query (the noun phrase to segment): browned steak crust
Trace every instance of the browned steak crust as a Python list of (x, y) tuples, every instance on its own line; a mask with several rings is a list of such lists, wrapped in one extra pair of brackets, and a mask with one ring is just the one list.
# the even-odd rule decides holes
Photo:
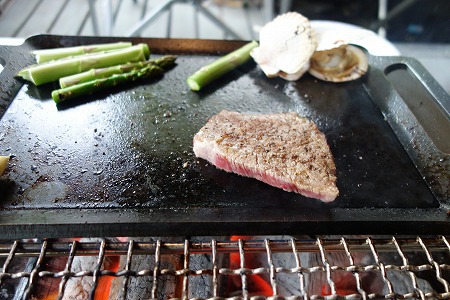
[(333, 158), (325, 137), (313, 122), (293, 112), (268, 114), (254, 114), (223, 111), (208, 120), (203, 128), (194, 136), (194, 152), (197, 156), (205, 159), (221, 169), (248, 177), (252, 177), (287, 191), (299, 193), (305, 196), (319, 199), (326, 202), (333, 201), (339, 193), (336, 183), (336, 169)]

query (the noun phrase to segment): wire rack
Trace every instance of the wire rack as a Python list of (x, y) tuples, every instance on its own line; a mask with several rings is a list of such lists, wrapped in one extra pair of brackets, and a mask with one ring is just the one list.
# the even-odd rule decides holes
[(296, 237), (235, 237), (223, 239), (203, 237), (185, 239), (163, 238), (139, 238), (122, 241), (111, 239), (85, 239), (0, 241), (0, 258), (4, 264), (0, 274), (0, 299), (165, 299), (169, 298), (192, 299), (385, 299), (450, 299), (450, 246), (448, 238), (443, 236), (431, 237)]

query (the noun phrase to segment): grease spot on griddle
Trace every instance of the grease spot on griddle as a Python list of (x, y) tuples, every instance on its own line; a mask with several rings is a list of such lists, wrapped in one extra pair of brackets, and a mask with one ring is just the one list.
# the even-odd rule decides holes
[(24, 194), (24, 198), (32, 202), (31, 206), (39, 206), (39, 202), (46, 203), (55, 203), (66, 198), (68, 188), (65, 184), (59, 181), (49, 181), (49, 179), (42, 176), (30, 187), (26, 190)]

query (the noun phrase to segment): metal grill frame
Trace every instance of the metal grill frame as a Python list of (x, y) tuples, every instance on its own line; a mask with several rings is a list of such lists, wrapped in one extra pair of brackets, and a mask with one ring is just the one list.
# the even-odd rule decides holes
[[(450, 112), (450, 99), (448, 95), (421, 65), (410, 57), (376, 57), (370, 56), (371, 71), (363, 81), (357, 84), (358, 95), (376, 106), (387, 119), (378, 118), (382, 125), (389, 125), (402, 144), (401, 148), (406, 150), (419, 173), (434, 195), (428, 204), (422, 202), (423, 198), (413, 194), (402, 203), (392, 203), (385, 206), (378, 198), (372, 203), (360, 202), (355, 206), (348, 204), (326, 207), (313, 205), (311, 210), (308, 203), (304, 210), (302, 203), (295, 211), (284, 206), (272, 205), (274, 196), (268, 199), (255, 188), (256, 203), (266, 200), (270, 206), (263, 205), (257, 209), (239, 196), (225, 195), (226, 201), (221, 205), (216, 205), (213, 194), (208, 194), (204, 197), (194, 196), (197, 202), (173, 207), (173, 202), (149, 207), (125, 207), (130, 212), (124, 215), (124, 207), (118, 207), (96, 208), (97, 202), (82, 207), (78, 205), (81, 201), (75, 201), (73, 206), (64, 206), (62, 202), (42, 207), (32, 201), (32, 206), (19, 207), (14, 205), (2, 211), (0, 219), (0, 235), (6, 239), (19, 239), (25, 236), (44, 238), (57, 238), (63, 236), (145, 236), (172, 235), (174, 231), (180, 235), (195, 235), (266, 234), (392, 234), (426, 235), (435, 234), (446, 234), (450, 232), (448, 209), (448, 184), (446, 168), (448, 161), (447, 156), (437, 149), (401, 96), (387, 79), (385, 70), (408, 67), (408, 74), (414, 74), (421, 83), (416, 85), (432, 96), (427, 107), (440, 107)], [(12, 103), (23, 86), (23, 81), (13, 79), (14, 75), (24, 66), (32, 63), (31, 50), (54, 47), (60, 45), (70, 46), (118, 41), (118, 37), (91, 37), (40, 35), (29, 38), (21, 47), (0, 47), (0, 54), (5, 60), (18, 63), (6, 65), (0, 76), (4, 80), (0, 80), (0, 115)], [(196, 66), (205, 62), (205, 56), (225, 54), (243, 45), (245, 41), (222, 41), (177, 39), (119, 38), (134, 43), (145, 42), (152, 46), (152, 54), (172, 54), (187, 56), (183, 67)], [(323, 87), (311, 81), (311, 92), (322, 93)], [(278, 88), (271, 87), (267, 95), (286, 97), (284, 93), (278, 94)], [(242, 94), (242, 87), (230, 85), (231, 90), (238, 96)], [(355, 181), (348, 179), (349, 189), (353, 194)], [(362, 198), (372, 198), (373, 190)], [(88, 183), (86, 192), (96, 186)], [(181, 82), (173, 72), (176, 85)], [(174, 103), (185, 100), (186, 95), (180, 93), (183, 97)], [(174, 73), (184, 69), (174, 67)], [(25, 92), (18, 96), (29, 98)], [(144, 194), (141, 199), (148, 199), (149, 195)], [(398, 201), (394, 192), (391, 199)], [(349, 171), (346, 176), (358, 174)], [(404, 177), (405, 172), (401, 171), (400, 178)], [(21, 130), (15, 125), (20, 137)], [(34, 164), (32, 160), (24, 165)], [(344, 163), (342, 170), (348, 169)], [(211, 218), (215, 222), (205, 222)], [(243, 75), (240, 71), (236, 71), (239, 76)], [(391, 165), (382, 168), (389, 170)], [(429, 191), (425, 185), (423, 191)], [(19, 195), (25, 192), (19, 189)], [(17, 182), (23, 181), (19, 176)], [(347, 90), (343, 98), (347, 98)], [(31, 171), (27, 166), (24, 170)], [(33, 185), (32, 179), (28, 184)], [(245, 69), (245, 76), (249, 75)]]
[[(160, 277), (164, 275), (176, 276), (182, 284), (181, 299), (202, 299), (197, 297), (189, 298), (189, 281), (193, 276), (208, 275), (212, 277), (212, 297), (207, 299), (259, 299), (264, 297), (250, 295), (248, 289), (248, 276), (252, 274), (264, 274), (269, 275), (273, 295), (267, 299), (377, 299), (381, 298), (410, 299), (450, 299), (450, 291), (449, 278), (445, 278), (444, 273), (450, 271), (450, 263), (438, 263), (433, 257), (433, 253), (437, 251), (445, 252), (450, 259), (450, 245), (448, 237), (441, 236), (433, 237), (324, 237), (282, 240), (265, 238), (257, 240), (243, 239), (218, 241), (214, 239), (204, 242), (187, 239), (179, 242), (165, 242), (161, 239), (151, 242), (144, 242), (132, 239), (127, 242), (109, 242), (105, 239), (101, 239), (97, 242), (61, 241), (56, 240), (30, 241), (4, 241), (0, 243), (0, 258), (5, 259), (0, 276), (0, 288), (7, 279), (27, 278), (27, 285), (23, 292), (22, 299), (30, 299), (37, 281), (41, 278), (61, 278), (58, 294), (58, 300), (63, 298), (67, 281), (75, 277), (92, 277), (93, 283), (89, 298), (93, 300), (100, 276), (110, 276), (123, 278), (122, 299), (127, 299), (127, 288), (131, 277), (151, 276), (151, 298), (157, 300), (157, 291)], [(306, 289), (305, 275), (320, 272), (326, 274), (326, 280), (331, 290), (331, 296), (309, 295)], [(342, 271), (353, 273), (358, 293), (344, 296), (338, 294), (332, 273)], [(219, 294), (219, 276), (232, 276), (238, 275), (241, 279), (242, 288), (240, 296), (225, 298)], [(369, 293), (363, 289), (360, 275), (364, 272), (379, 272), (387, 290), (386, 294)], [(277, 275), (282, 273), (289, 274), (298, 274), (298, 288), (299, 294), (286, 297), (279, 297)], [(396, 293), (394, 285), (387, 276), (387, 270), (404, 271), (408, 274), (412, 284), (413, 290), (405, 294)], [(444, 292), (425, 292), (418, 287), (416, 272), (433, 271)], [(97, 256), (97, 262), (95, 268), (78, 272), (71, 272), (73, 259), (77, 256)], [(24, 257), (37, 258), (32, 270), (13, 273), (9, 273), (9, 267), (14, 257)], [(104, 259), (110, 255), (126, 256), (125, 268), (116, 272), (101, 269)], [(219, 267), (217, 258), (219, 253), (239, 253), (240, 267), (235, 269)], [(134, 255), (153, 255), (155, 264), (154, 269), (132, 270), (131, 265)], [(190, 269), (190, 256), (199, 254), (210, 254), (212, 258), (212, 267), (198, 270)], [(162, 254), (183, 255), (184, 262), (181, 269), (161, 269)], [(291, 253), (295, 256), (296, 267), (290, 268), (276, 266), (272, 259), (274, 253)], [(267, 255), (267, 267), (247, 268), (245, 258), (247, 253), (262, 253)], [(45, 271), (44, 260), (52, 257), (68, 257), (64, 270), (57, 272)], [(303, 252), (313, 252), (320, 253), (321, 265), (306, 267), (302, 266), (299, 255)], [(353, 252), (369, 248), (375, 264), (359, 265), (354, 263)], [(327, 254), (333, 252), (345, 253), (349, 266), (345, 267), (334, 265), (327, 260)], [(406, 252), (421, 252), (427, 256), (428, 264), (414, 265), (409, 263)], [(381, 252), (393, 253), (401, 257), (402, 265), (387, 264), (379, 257)]]

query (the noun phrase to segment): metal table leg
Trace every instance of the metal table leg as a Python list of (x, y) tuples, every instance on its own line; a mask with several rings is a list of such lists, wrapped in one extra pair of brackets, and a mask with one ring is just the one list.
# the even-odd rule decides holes
[(95, 35), (99, 35), (98, 23), (94, 0), (90, 0), (88, 1), (89, 5), (89, 10), (91, 17), (92, 21), (93, 29)]
[(225, 33), (233, 38), (238, 40), (242, 40), (243, 39), (239, 34), (235, 32), (214, 15), (207, 9), (201, 5), (201, 1), (194, 1), (196, 6), (200, 12), (216, 25), (222, 29)]
[[(129, 31), (126, 35), (129, 36), (139, 36), (143, 29), (157, 18), (163, 12), (168, 9), (174, 4), (178, 2), (187, 2), (184, 0), (168, 0), (163, 3), (154, 9), (149, 13)], [(231, 29), (219, 19), (215, 16), (207, 9), (201, 5), (202, 0), (194, 0), (193, 2), (196, 8), (196, 11), (200, 12), (217, 26), (224, 30), (226, 34), (236, 39), (242, 39), (242, 37)]]
[(139, 36), (143, 29), (152, 22), (162, 13), (169, 8), (175, 3), (179, 1), (177, 0), (167, 0), (151, 11), (151, 12), (144, 16), (145, 17), (134, 26), (132, 28), (126, 35), (129, 36)]

